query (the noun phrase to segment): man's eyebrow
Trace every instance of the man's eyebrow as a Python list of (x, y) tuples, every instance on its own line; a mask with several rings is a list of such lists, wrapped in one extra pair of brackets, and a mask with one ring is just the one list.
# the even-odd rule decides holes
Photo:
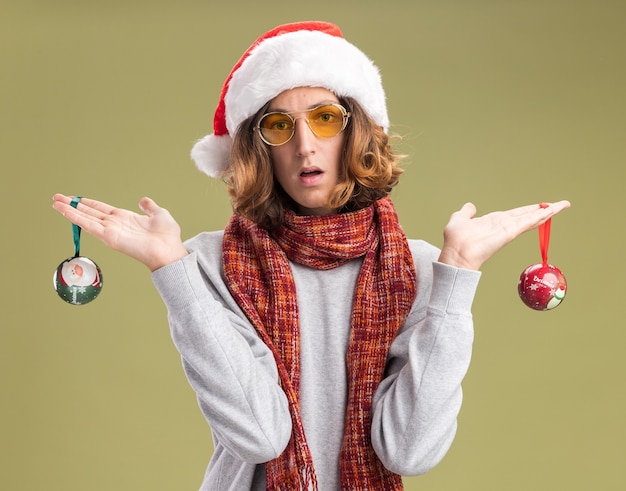
[(289, 111), (285, 109), (279, 108), (272, 108), (271, 106), (268, 108), (268, 112), (280, 112), (289, 114), (311, 110), (321, 106), (334, 104), (338, 104), (338, 102), (331, 100), (323, 100), (310, 105), (308, 108), (299, 110)]

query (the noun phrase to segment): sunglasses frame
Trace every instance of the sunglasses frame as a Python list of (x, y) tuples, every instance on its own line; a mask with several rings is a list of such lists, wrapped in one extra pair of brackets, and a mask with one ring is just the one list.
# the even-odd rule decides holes
[[(347, 126), (351, 113), (342, 105), (338, 103), (329, 103), (327, 104), (321, 104), (310, 109), (309, 110), (288, 112), (276, 111), (266, 113), (262, 115), (257, 124), (255, 129), (258, 131), (259, 136), (264, 143), (270, 146), (280, 146), (286, 144), (292, 139), (295, 132), (296, 123), (297, 119), (292, 116), (292, 114), (301, 113), (306, 113), (303, 117), (312, 133), (319, 138), (331, 138), (341, 133)], [(309, 120), (309, 115), (314, 111), (327, 106), (332, 106), (339, 109), (342, 115), (342, 127), (336, 134), (328, 137), (319, 135), (314, 130)], [(261, 123), (266, 117), (275, 114), (286, 115), (293, 123), (291, 134), (288, 139), (281, 143), (271, 143), (264, 137), (261, 127)]]

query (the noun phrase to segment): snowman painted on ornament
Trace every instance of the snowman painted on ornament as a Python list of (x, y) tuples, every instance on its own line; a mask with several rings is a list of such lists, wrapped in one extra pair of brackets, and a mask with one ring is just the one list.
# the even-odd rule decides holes
[(547, 310), (550, 310), (554, 308), (559, 305), (564, 298), (565, 297), (566, 289), (565, 287), (560, 285), (554, 293), (552, 299), (551, 298), (547, 305)]

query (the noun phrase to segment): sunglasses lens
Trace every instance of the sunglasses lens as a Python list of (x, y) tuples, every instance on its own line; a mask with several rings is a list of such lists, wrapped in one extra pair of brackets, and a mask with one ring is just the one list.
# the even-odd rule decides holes
[(311, 111), (307, 119), (311, 129), (317, 136), (324, 137), (333, 137), (340, 133), (344, 128), (346, 123), (344, 114), (338, 106), (332, 105), (326, 105), (317, 108)]
[(267, 113), (261, 120), (259, 124), (260, 133), (265, 142), (271, 145), (280, 145), (288, 141), (292, 136), (294, 129), (294, 122), (289, 115), (282, 113)]

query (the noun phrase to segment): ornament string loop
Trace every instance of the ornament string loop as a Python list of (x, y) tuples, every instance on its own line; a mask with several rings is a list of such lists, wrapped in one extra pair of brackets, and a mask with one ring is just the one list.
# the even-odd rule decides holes
[[(551, 217), (548, 220), (538, 227), (539, 240), (542, 259), (542, 263), (544, 266), (548, 265), (548, 251), (550, 239)], [(545, 203), (540, 203), (540, 208), (547, 208), (549, 204)]]
[[(81, 229), (78, 225), (72, 224), (73, 235), (74, 245), (74, 257), (79, 257), (80, 253), (80, 243)], [(70, 205), (74, 208), (76, 208), (82, 197), (80, 196), (76, 196), (71, 200)]]

